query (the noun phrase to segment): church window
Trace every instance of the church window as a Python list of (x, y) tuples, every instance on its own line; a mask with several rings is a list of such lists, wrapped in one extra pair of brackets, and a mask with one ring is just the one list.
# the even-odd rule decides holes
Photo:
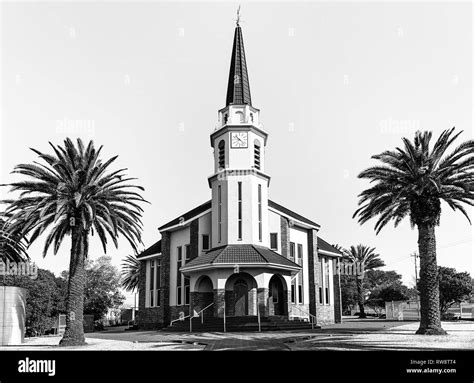
[(290, 260), (293, 262), (295, 262), (295, 244), (294, 242), (290, 242)]
[(256, 140), (254, 144), (254, 165), (256, 169), (260, 170), (261, 168), (261, 156), (260, 143)]
[(222, 239), (222, 202), (221, 189), (221, 185), (218, 185), (218, 242), (220, 243)]
[(183, 258), (182, 255), (182, 246), (178, 246), (177, 249), (177, 305), (182, 305), (182, 274), (180, 270), (180, 268), (182, 265)]
[[(298, 274), (298, 301), (299, 303), (303, 303), (303, 270), (301, 270)], [(297, 261), (298, 265), (303, 266), (302, 258), (303, 252), (303, 248), (302, 244), (298, 244), (297, 247)]]
[(245, 120), (243, 112), (240, 111), (236, 111), (235, 114), (238, 122), (240, 123), (244, 123), (245, 121)]
[(203, 234), (202, 237), (202, 249), (203, 251), (211, 249), (210, 248), (210, 236), (207, 234)]
[(156, 307), (160, 305), (160, 298), (161, 278), (160, 280), (161, 263), (159, 259), (153, 260), (148, 261), (148, 267), (147, 290), (148, 297), (147, 302), (147, 307)]
[(242, 182), (238, 182), (238, 240), (241, 240), (242, 238)]
[(218, 145), (218, 157), (219, 169), (221, 169), (225, 168), (225, 141), (223, 140), (221, 140)]
[(228, 115), (226, 112), (224, 115), (224, 124), (227, 124), (228, 120)]
[(330, 274), (329, 276), (330, 270), (330, 260), (328, 259), (326, 259), (324, 271), (325, 275), (325, 286), (324, 284), (325, 290), (325, 304), (330, 304)]
[(262, 191), (261, 184), (259, 184), (258, 187), (258, 222), (259, 238), (260, 243), (262, 240)]
[(184, 296), (185, 294), (184, 303), (185, 305), (189, 305), (190, 303), (190, 279), (189, 277), (185, 277), (184, 282)]
[(295, 303), (296, 301), (296, 284), (294, 280), (293, 279), (291, 286), (291, 303)]
[(278, 250), (278, 233), (270, 233), (270, 248), (273, 250)]

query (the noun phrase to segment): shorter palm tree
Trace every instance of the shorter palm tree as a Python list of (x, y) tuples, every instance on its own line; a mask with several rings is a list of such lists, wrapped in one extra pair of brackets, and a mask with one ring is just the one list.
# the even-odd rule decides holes
[(128, 255), (122, 263), (122, 279), (121, 284), (124, 289), (128, 291), (134, 291), (138, 290), (139, 282), (140, 266), (140, 262), (136, 255)]
[(0, 261), (7, 262), (5, 261), (17, 262), (21, 262), (29, 260), (29, 257), (27, 251), (27, 245), (23, 239), (16, 233), (11, 230), (11, 225), (7, 224), (7, 220), (5, 220), (0, 217)]
[(357, 288), (359, 312), (359, 318), (366, 318), (364, 307), (365, 297), (364, 298), (363, 279), (366, 271), (381, 267), (385, 265), (379, 254), (375, 253), (375, 249), (364, 245), (360, 244), (355, 247), (351, 246), (349, 250), (343, 251), (343, 260), (356, 264), (362, 268), (362, 275), (355, 275)]

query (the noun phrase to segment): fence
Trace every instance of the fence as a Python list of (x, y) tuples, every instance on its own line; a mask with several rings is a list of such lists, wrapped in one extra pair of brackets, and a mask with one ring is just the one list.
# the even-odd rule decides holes
[[(385, 302), (386, 319), (403, 321), (416, 320), (420, 320), (419, 302), (413, 301), (393, 301), (389, 302)], [(474, 303), (463, 303), (465, 302), (455, 304), (448, 309), (447, 313), (456, 318), (469, 319), (474, 319)]]

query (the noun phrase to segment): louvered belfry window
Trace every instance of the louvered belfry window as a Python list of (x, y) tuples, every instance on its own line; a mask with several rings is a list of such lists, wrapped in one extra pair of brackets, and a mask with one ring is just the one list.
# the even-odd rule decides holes
[(218, 147), (218, 157), (219, 169), (224, 169), (225, 167), (225, 141), (223, 140), (219, 142)]
[(261, 169), (260, 156), (260, 144), (256, 142), (254, 145), (254, 165), (257, 170), (259, 170)]

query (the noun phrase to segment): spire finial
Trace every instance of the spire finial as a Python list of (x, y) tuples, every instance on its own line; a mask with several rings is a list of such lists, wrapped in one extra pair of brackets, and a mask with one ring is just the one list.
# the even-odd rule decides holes
[(241, 6), (239, 5), (237, 10), (237, 14), (236, 25), (239, 26), (240, 18), (240, 10)]

